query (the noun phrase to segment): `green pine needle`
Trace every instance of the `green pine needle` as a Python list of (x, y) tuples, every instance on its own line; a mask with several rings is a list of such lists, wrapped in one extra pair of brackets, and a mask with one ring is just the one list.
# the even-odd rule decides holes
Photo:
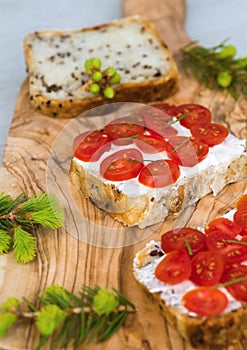
[(5, 230), (1, 229), (0, 230), (0, 254), (6, 253), (10, 250), (11, 246), (11, 237)]
[(29, 233), (23, 230), (19, 227), (14, 228), (14, 245), (13, 247), (16, 260), (17, 261), (22, 263), (26, 263), (32, 261), (36, 255), (36, 240), (34, 236), (33, 236)]
[(227, 38), (217, 46), (206, 48), (198, 45), (196, 41), (193, 41), (181, 48), (182, 56), (182, 67), (186, 75), (191, 75), (200, 83), (204, 84), (207, 88), (222, 91), (226, 91), (232, 95), (234, 99), (237, 99), (240, 94), (247, 98), (247, 91), (246, 87), (247, 83), (247, 57), (240, 58), (236, 58), (236, 48), (231, 45), (226, 45)]
[(1, 305), (3, 310), (5, 311), (9, 311), (14, 310), (20, 306), (20, 304), (18, 300), (18, 299), (10, 297)]
[(10, 312), (6, 312), (4, 313), (0, 313), (0, 337), (4, 336), (6, 333), (15, 322), (17, 318), (18, 317), (14, 314)]
[(36, 239), (32, 234), (32, 230), (35, 225), (40, 225), (54, 229), (61, 227), (64, 221), (64, 214), (62, 209), (59, 205), (57, 198), (53, 194), (41, 193), (37, 195), (34, 195), (29, 198), (22, 193), (17, 198), (13, 199), (8, 195), (0, 192), (0, 254), (8, 252), (13, 248), (15, 253), (16, 261), (24, 263), (32, 261), (36, 255)]
[(62, 225), (64, 220), (64, 216), (63, 212), (60, 207), (57, 199), (54, 195), (50, 194), (43, 193), (32, 197), (27, 201), (22, 206), (17, 212), (17, 214), (30, 213), (30, 219), (35, 223), (41, 224), (44, 226), (49, 227), (54, 229), (58, 228)]
[[(103, 342), (117, 332), (124, 322), (130, 312), (135, 312), (135, 306), (121, 294), (114, 289), (107, 290), (98, 286), (92, 288), (84, 285), (80, 294), (76, 295), (57, 285), (53, 285), (45, 290), (42, 296), (36, 296), (39, 303), (39, 308), (34, 306), (32, 303), (24, 298), (25, 306), (30, 308), (30, 312), (23, 312), (20, 304), (16, 298), (10, 298), (1, 305), (0, 318), (0, 336), (3, 336), (16, 320), (18, 315), (18, 320), (25, 320), (26, 317), (33, 320), (40, 334), (40, 339), (35, 350), (41, 349), (46, 342), (51, 338), (51, 349), (60, 348), (65, 348), (71, 343), (76, 350), (82, 343), (89, 344), (94, 341), (97, 343)], [(100, 304), (100, 315), (97, 309)], [(98, 297), (103, 297), (100, 302)]]

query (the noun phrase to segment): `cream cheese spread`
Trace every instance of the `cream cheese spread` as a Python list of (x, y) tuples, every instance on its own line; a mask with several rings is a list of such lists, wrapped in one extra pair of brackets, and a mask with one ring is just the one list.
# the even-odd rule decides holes
[[(136, 279), (148, 289), (150, 293), (160, 293), (160, 297), (165, 303), (167, 305), (175, 308), (181, 313), (196, 317), (196, 314), (187, 310), (183, 305), (181, 300), (183, 295), (190, 290), (194, 289), (197, 286), (189, 280), (183, 282), (175, 285), (170, 285), (165, 283), (161, 281), (156, 278), (154, 272), (157, 266), (161, 260), (165, 257), (165, 252), (163, 256), (150, 257), (150, 261), (142, 266), (143, 255), (150, 256), (150, 253), (155, 250), (160, 249), (160, 242), (156, 242), (152, 240), (146, 246), (142, 251), (138, 252), (134, 259), (133, 268)], [(228, 299), (228, 304), (224, 312), (225, 313), (236, 310), (242, 306), (242, 303), (238, 301), (229, 294), (225, 288), (220, 288), (221, 291), (224, 292)], [(231, 219), (235, 210), (233, 210), (223, 216)]]
[[(141, 195), (145, 194), (150, 195), (158, 199), (166, 192), (173, 190), (176, 190), (177, 187), (186, 182), (188, 178), (195, 176), (205, 170), (209, 170), (213, 175), (216, 179), (216, 173), (220, 174), (224, 174), (226, 170), (232, 161), (232, 160), (237, 158), (244, 154), (246, 147), (246, 141), (242, 139), (239, 139), (231, 134), (229, 134), (225, 140), (220, 144), (209, 148), (209, 152), (206, 158), (196, 165), (192, 167), (186, 167), (180, 166), (181, 175), (173, 185), (162, 188), (157, 188), (153, 189), (139, 183), (137, 177), (126, 181), (116, 182), (103, 179), (104, 183), (114, 183), (115, 187), (123, 193), (129, 196), (132, 196), (137, 194)], [(113, 145), (110, 150), (104, 153), (98, 161), (94, 162), (85, 162), (73, 157), (74, 161), (86, 169), (90, 173), (97, 177), (102, 178), (99, 170), (101, 161), (118, 150), (123, 149), (123, 146), (119, 146)], [(146, 154), (142, 152), (144, 160), (149, 160), (167, 159), (168, 157), (166, 151), (153, 154)], [(217, 181), (212, 181), (211, 190), (215, 196), (222, 188), (221, 184), (219, 182), (219, 177), (217, 177)], [(172, 126), (179, 130), (179, 135), (186, 136), (191, 136), (190, 131), (177, 123)], [(124, 148), (137, 148), (134, 143), (129, 145), (125, 145)], [(144, 163), (148, 165), (148, 161)]]

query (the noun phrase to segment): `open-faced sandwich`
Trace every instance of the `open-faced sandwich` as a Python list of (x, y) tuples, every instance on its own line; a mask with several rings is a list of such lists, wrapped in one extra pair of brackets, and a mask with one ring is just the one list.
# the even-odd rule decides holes
[(162, 314), (172, 327), (176, 329), (180, 335), (186, 339), (196, 348), (222, 349), (247, 337), (247, 309), (246, 305), (247, 299), (247, 195), (243, 195), (238, 201), (235, 209), (223, 216), (213, 220), (204, 228), (192, 228), (188, 227), (174, 229), (163, 234), (158, 242), (152, 241), (142, 250), (137, 253), (134, 260), (134, 276), (145, 290), (152, 295)]
[(24, 49), (29, 80), (29, 96), (32, 104), (39, 112), (53, 117), (62, 118), (74, 117), (88, 109), (110, 102), (132, 101), (145, 103), (164, 99), (178, 90), (178, 74), (176, 65), (171, 53), (166, 45), (160, 38), (157, 32), (147, 19), (137, 16), (123, 18), (113, 22), (83, 29), (62, 31), (54, 30), (41, 31), (30, 34), (24, 39)]
[(247, 159), (245, 141), (232, 136), (224, 125), (212, 122), (211, 113), (208, 108), (196, 104), (173, 106), (163, 103), (150, 106), (141, 105), (139, 109), (127, 115), (114, 119), (99, 130), (88, 131), (76, 137), (74, 144), (74, 153), (70, 169), (70, 180), (80, 192), (82, 196), (88, 198), (96, 205), (117, 220), (128, 226), (137, 225), (141, 228), (164, 221), (169, 214), (177, 214), (183, 209), (195, 203), (200, 199), (211, 192), (215, 195), (221, 191), (226, 185), (246, 178), (247, 172)]

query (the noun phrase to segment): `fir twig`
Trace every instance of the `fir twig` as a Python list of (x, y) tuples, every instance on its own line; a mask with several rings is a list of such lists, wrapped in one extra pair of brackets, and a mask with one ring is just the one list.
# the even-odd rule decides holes
[(26, 263), (32, 261), (36, 255), (36, 239), (32, 233), (32, 230), (37, 224), (54, 229), (61, 227), (64, 219), (64, 215), (62, 210), (59, 205), (57, 198), (53, 195), (45, 193), (38, 194), (28, 198), (22, 192), (16, 199), (12, 199), (10, 195), (0, 193), (0, 254), (9, 252), (13, 248), (16, 260), (17, 262)]
[(108, 290), (99, 287), (91, 288), (84, 285), (80, 294), (76, 295), (57, 285), (53, 285), (45, 290), (42, 296), (37, 296), (37, 301), (42, 302), (38, 309), (30, 301), (23, 299), (25, 304), (24, 306), (30, 308), (29, 312), (24, 311), (18, 300), (14, 298), (10, 298), (1, 305), (0, 318), (0, 336), (4, 336), (14, 323), (18, 320), (32, 319), (40, 334), (40, 339), (36, 349), (41, 349), (46, 342), (51, 338), (51, 348), (65, 348), (68, 344), (72, 342), (75, 349), (84, 342), (89, 345), (92, 341), (100, 343), (112, 336), (122, 325), (126, 319), (129, 313), (135, 312), (135, 306), (119, 292), (114, 289)]
[(247, 81), (247, 57), (240, 58), (236, 58), (236, 48), (231, 45), (226, 45), (227, 38), (218, 45), (208, 48), (203, 47), (198, 45), (196, 41), (193, 41), (181, 48), (182, 56), (182, 67), (186, 75), (193, 75), (195, 79), (206, 86), (207, 88), (221, 91), (225, 90), (232, 95), (236, 100), (241, 93), (247, 98), (247, 91), (246, 87)]

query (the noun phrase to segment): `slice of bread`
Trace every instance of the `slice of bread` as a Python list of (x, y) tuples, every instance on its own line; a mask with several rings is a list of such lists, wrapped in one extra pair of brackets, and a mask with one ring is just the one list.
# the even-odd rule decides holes
[[(79, 30), (61, 31), (51, 30), (36, 32), (29, 35), (24, 39), (24, 49), (29, 81), (29, 87), (30, 101), (35, 108), (42, 113), (53, 117), (62, 118), (74, 117), (88, 109), (111, 102), (118, 102), (122, 101), (147, 102), (162, 100), (178, 90), (178, 73), (176, 65), (171, 53), (165, 43), (162, 42), (157, 32), (147, 19), (137, 16), (123, 18), (113, 22)], [(107, 99), (101, 94), (91, 94), (86, 87), (89, 77), (84, 68), (85, 61), (97, 57), (102, 60), (102, 70), (113, 66), (121, 76), (121, 82), (111, 86), (115, 91), (115, 96), (111, 99)]]
[[(187, 310), (182, 301), (182, 297), (187, 291), (192, 290), (197, 287), (190, 280), (186, 280), (178, 284), (169, 284), (158, 280), (155, 275), (155, 268), (164, 257), (164, 253), (161, 248), (161, 242), (150, 241), (144, 248), (136, 253), (133, 264), (133, 270), (134, 276), (140, 286), (151, 298), (161, 314), (174, 329), (196, 349), (229, 349), (242, 349), (246, 349), (239, 344), (247, 338), (246, 324), (247, 326), (247, 310), (246, 303), (238, 301), (228, 292), (226, 288), (221, 287), (221, 291), (227, 296), (228, 304), (221, 314), (208, 317), (204, 316), (199, 316), (195, 313)], [(232, 211), (223, 216), (228, 218)]]
[[(103, 158), (120, 149), (131, 147), (136, 147), (132, 144), (125, 146), (112, 146), (110, 151), (105, 152), (101, 158), (95, 162), (84, 162), (74, 156), (72, 160), (69, 174), (70, 180), (74, 186), (78, 189), (82, 197), (90, 199), (96, 206), (102, 209), (108, 214), (126, 226), (132, 226), (136, 225), (142, 228), (162, 222), (166, 219), (168, 215), (177, 214), (187, 207), (193, 205), (200, 199), (210, 193), (216, 195), (228, 184), (236, 182), (245, 179), (247, 175), (247, 158), (245, 140), (241, 140), (230, 134), (227, 138), (220, 144), (210, 148), (207, 156), (204, 160), (192, 167), (186, 167), (180, 166), (181, 174), (177, 181), (171, 185), (159, 188), (151, 188), (140, 183), (137, 178), (124, 181), (113, 181), (107, 180), (100, 175), (100, 164)], [(168, 158), (166, 152), (160, 152), (153, 156), (153, 160)], [(178, 125), (176, 127), (185, 135), (191, 135), (188, 129)], [(150, 159), (150, 154), (143, 154), (144, 161)]]

